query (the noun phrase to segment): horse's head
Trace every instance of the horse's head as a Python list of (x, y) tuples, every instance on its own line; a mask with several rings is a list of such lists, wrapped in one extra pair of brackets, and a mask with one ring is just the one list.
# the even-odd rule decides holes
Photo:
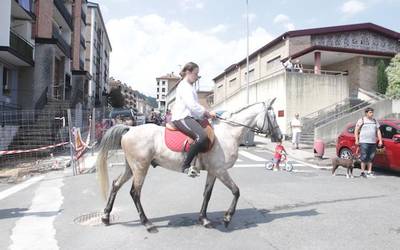
[(275, 142), (282, 139), (282, 134), (276, 119), (276, 116), (274, 110), (272, 106), (276, 99), (277, 98), (273, 98), (270, 102), (266, 104), (264, 101), (263, 106), (263, 112), (260, 113), (256, 118), (256, 125), (259, 130), (263, 133), (270, 134), (271, 136), (271, 142)]

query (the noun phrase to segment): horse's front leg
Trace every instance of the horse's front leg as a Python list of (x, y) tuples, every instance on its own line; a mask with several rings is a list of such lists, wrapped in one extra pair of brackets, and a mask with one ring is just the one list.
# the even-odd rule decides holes
[(147, 169), (144, 171), (135, 171), (132, 186), (130, 192), (130, 194), (133, 200), (138, 212), (140, 219), (141, 223), (145, 226), (148, 232), (153, 233), (157, 233), (158, 231), (156, 227), (149, 221), (144, 212), (143, 207), (142, 207), (140, 198), (141, 192), (142, 187), (144, 182), (145, 176), (147, 173)]
[(224, 224), (226, 228), (229, 224), (235, 212), (238, 199), (239, 199), (240, 193), (238, 186), (234, 183), (229, 174), (226, 170), (218, 173), (217, 177), (224, 185), (230, 189), (234, 197), (232, 201), (231, 205), (227, 211), (224, 216)]
[(126, 163), (126, 167), (124, 173), (122, 174), (116, 179), (112, 182), (112, 187), (108, 200), (106, 207), (104, 210), (104, 213), (101, 218), (102, 222), (106, 225), (110, 225), (110, 214), (112, 210), (115, 199), (118, 191), (124, 183), (132, 177), (132, 171), (129, 166), (127, 162)]
[(199, 218), (198, 220), (200, 224), (207, 228), (211, 228), (212, 227), (212, 223), (211, 222), (207, 217), (207, 209), (208, 205), (212, 192), (216, 178), (216, 177), (208, 173), (205, 187), (203, 197), (203, 201), (201, 209)]

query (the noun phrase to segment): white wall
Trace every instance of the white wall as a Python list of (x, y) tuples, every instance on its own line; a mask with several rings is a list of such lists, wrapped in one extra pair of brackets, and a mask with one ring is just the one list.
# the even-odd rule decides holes
[(3, 0), (1, 1), (0, 14), (0, 46), (9, 46), (9, 37), (10, 27), (11, 7), (11, 1), (15, 1), (13, 0)]

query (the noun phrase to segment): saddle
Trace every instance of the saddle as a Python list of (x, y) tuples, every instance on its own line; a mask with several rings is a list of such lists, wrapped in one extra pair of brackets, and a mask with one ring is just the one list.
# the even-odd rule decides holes
[[(177, 129), (173, 124), (173, 123), (170, 122), (166, 124), (165, 133), (165, 142), (167, 147), (171, 150), (177, 152), (188, 152), (190, 149), (191, 144), (193, 144), (194, 140)], [(209, 151), (212, 147), (214, 143), (214, 139), (215, 137), (213, 129), (207, 119), (204, 120), (200, 122), (201, 125), (204, 129), (207, 135), (208, 139), (208, 146), (204, 151), (203, 149), (202, 153)]]

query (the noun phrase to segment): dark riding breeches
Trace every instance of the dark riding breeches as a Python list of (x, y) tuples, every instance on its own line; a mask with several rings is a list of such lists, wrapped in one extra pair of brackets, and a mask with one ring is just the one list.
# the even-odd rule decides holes
[(173, 121), (173, 123), (180, 131), (194, 140), (194, 142), (191, 146), (189, 151), (184, 161), (183, 165), (182, 170), (186, 168), (190, 167), (190, 164), (195, 156), (202, 150), (206, 149), (208, 145), (208, 140), (207, 135), (204, 130), (201, 126), (198, 121), (197, 121), (191, 117), (185, 117), (184, 119)]

